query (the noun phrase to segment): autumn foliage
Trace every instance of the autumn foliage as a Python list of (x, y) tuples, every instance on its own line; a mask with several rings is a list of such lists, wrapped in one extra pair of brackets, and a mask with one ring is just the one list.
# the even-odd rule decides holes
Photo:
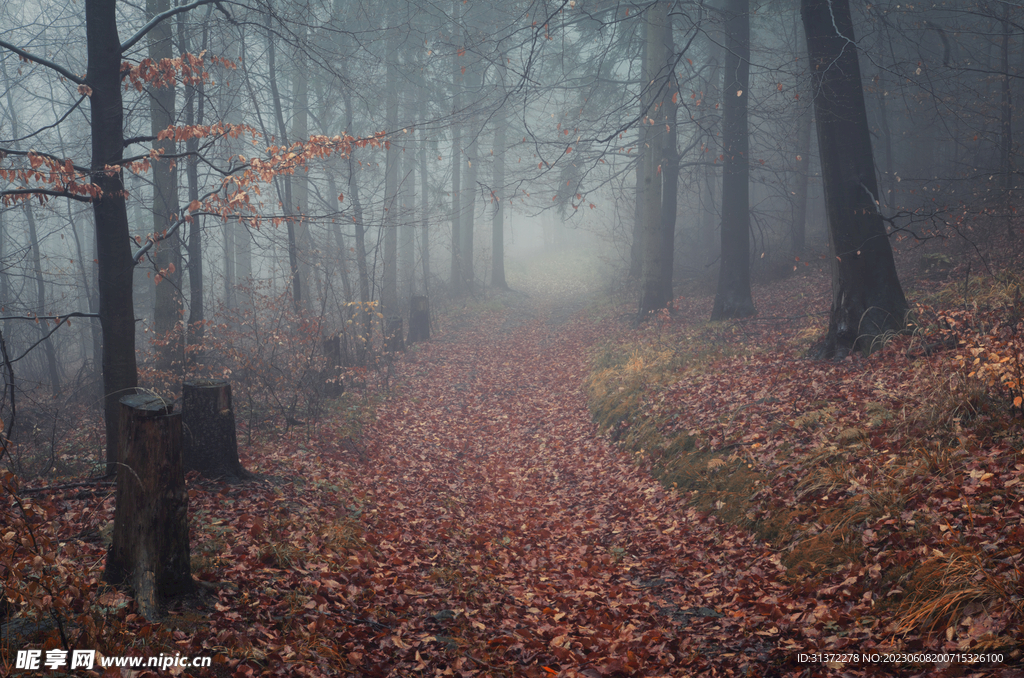
[[(416, 345), (399, 361), (373, 417), (354, 435), (350, 395), (324, 401), (319, 425), (269, 427), (243, 449), (243, 463), (263, 480), (231, 486), (191, 477), (189, 487), (196, 597), (174, 603), (158, 625), (138, 617), (132, 599), (99, 584), (105, 526), (112, 515), (112, 487), (73, 487), (33, 493), (9, 483), (2, 510), (11, 517), (0, 556), (6, 594), (21, 616), (39, 620), (34, 647), (61, 646), (60, 618), (69, 646), (148, 656), (168, 652), (215, 657), (211, 675), (486, 676), (897, 675), (1016, 674), (1022, 618), (1020, 581), (1021, 437), (1011, 388), (979, 371), (990, 355), (1013, 349), (1013, 287), (990, 282), (971, 290), (969, 313), (947, 288), (926, 293), (916, 305), (920, 329), (872, 354), (832, 363), (803, 358), (829, 302), (814, 274), (757, 289), (763, 315), (740, 323), (705, 323), (710, 297), (692, 294), (640, 329), (621, 321), (623, 307), (575, 304), (509, 293), (445, 315), (430, 343)], [(316, 332), (265, 290), (252, 292), (263, 312), (221, 318), (209, 334), (222, 337), (205, 369), (286, 373), (295, 381), (272, 384), (287, 397), (255, 407), (283, 421), (304, 373), (317, 373)], [(798, 654), (939, 653), (998, 653), (1004, 661), (948, 668), (924, 661), (800, 663)]]

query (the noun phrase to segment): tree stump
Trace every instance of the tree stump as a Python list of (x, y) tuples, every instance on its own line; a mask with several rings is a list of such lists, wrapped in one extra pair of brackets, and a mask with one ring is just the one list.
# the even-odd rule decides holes
[(173, 412), (173, 404), (149, 393), (121, 397), (120, 406), (116, 502), (112, 543), (107, 555), (104, 580), (118, 586), (129, 586), (134, 592), (141, 613), (149, 620), (159, 617), (158, 604), (160, 600), (193, 592), (194, 585), (191, 573), (188, 516), (188, 501), (181, 458), (182, 416)]
[(238, 455), (236, 427), (232, 403), (230, 382), (220, 379), (197, 379), (184, 382), (182, 393), (182, 416), (184, 447), (184, 470), (196, 470), (208, 477), (238, 481), (252, 477), (241, 465)]
[(405, 350), (405, 345), (403, 331), (403, 319), (399, 316), (390, 316), (386, 319), (385, 326), (385, 350), (391, 353), (401, 352)]
[(411, 300), (410, 323), (407, 339), (409, 344), (421, 341), (428, 341), (430, 337), (429, 299), (425, 296), (414, 296)]

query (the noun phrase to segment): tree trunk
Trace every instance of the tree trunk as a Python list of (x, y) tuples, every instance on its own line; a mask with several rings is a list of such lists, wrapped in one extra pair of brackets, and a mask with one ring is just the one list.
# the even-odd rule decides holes
[[(360, 301), (359, 324), (362, 334), (362, 340), (357, 343), (357, 358), (361, 365), (366, 357), (366, 351), (372, 334), (369, 307), (371, 300), (370, 284), (365, 239), (365, 230), (356, 174), (354, 152), (349, 154), (347, 166), (348, 172), (348, 187), (353, 209), (353, 225), (355, 230), (356, 258)], [(344, 96), (347, 130), (353, 130), (353, 109), (350, 96), (347, 92)]]
[(397, 142), (397, 131), (399, 110), (398, 73), (398, 30), (393, 26), (389, 26), (386, 74), (386, 100), (385, 104), (386, 126), (389, 136), (389, 143), (386, 149), (385, 175), (384, 212), (383, 219), (384, 237), (383, 278), (381, 292), (381, 302), (384, 314), (395, 314), (398, 308), (397, 247), (400, 210), (401, 206), (399, 192), (399, 163), (401, 149)]
[(183, 463), (186, 471), (195, 470), (207, 477), (224, 479), (233, 482), (247, 479), (252, 476), (242, 467), (238, 455), (236, 430), (230, 383), (226, 380), (197, 379), (183, 382), (182, 391)]
[[(402, 156), (402, 175), (400, 179), (400, 189), (402, 200), (399, 252), (401, 264), (401, 296), (403, 304), (415, 294), (416, 275), (415, 256), (416, 228), (415, 222), (416, 172), (415, 136), (409, 135), (409, 143)], [(409, 119), (414, 119), (415, 112), (409, 109)]]
[[(4, 222), (6, 211), (0, 209), (0, 300), (9, 300), (9, 281), (7, 271), (7, 266), (4, 261), (6, 257), (6, 236), (7, 230)], [(0, 326), (0, 333), (4, 336), (10, 336), (10, 320), (3, 320)], [(4, 309), (7, 303), (0, 304), (0, 309)]]
[(472, 122), (470, 128), (471, 139), (465, 150), (466, 167), (463, 173), (463, 182), (460, 194), (461, 228), (461, 241), (459, 249), (461, 261), (462, 290), (466, 292), (473, 292), (475, 276), (474, 269), (474, 260), (475, 203), (478, 169), (478, 160), (476, 156), (478, 131)]
[(883, 144), (885, 167), (881, 189), (885, 197), (879, 199), (890, 211), (894, 209), (895, 191), (895, 171), (893, 145), (893, 135), (890, 125), (887, 102), (888, 90), (885, 68), (878, 68), (878, 81), (876, 86), (880, 128)]
[[(671, 101), (674, 89), (673, 56), (674, 48), (668, 2), (658, 2), (647, 8), (646, 23), (645, 97), (643, 97), (645, 116), (641, 123), (643, 134), (642, 149), (643, 179), (642, 216), (643, 220), (641, 294), (639, 313), (641, 317), (667, 306), (673, 298), (671, 277), (676, 205), (675, 200), (676, 180), (678, 173), (675, 144), (675, 104)], [(674, 162), (676, 167), (667, 167)]]
[(1009, 44), (1012, 33), (1012, 25), (1010, 21), (1010, 6), (1007, 2), (1003, 8), (1001, 50), (1001, 131), (1000, 150), (1005, 226), (1008, 236), (1013, 237), (1013, 189), (1014, 185), (1012, 121), (1013, 113), (1010, 82), (1011, 75), (1009, 64)]
[(725, 7), (726, 34), (725, 79), (722, 95), (723, 99), (722, 137), (724, 160), (721, 198), (722, 202), (721, 251), (718, 287), (711, 318), (715, 320), (752, 316), (755, 312), (750, 283), (749, 151), (747, 111), (749, 95), (749, 0), (728, 0)]
[[(452, 56), (452, 117), (452, 170), (451, 215), (452, 230), (451, 245), (451, 269), (450, 282), (453, 296), (464, 294), (462, 267), (462, 259), (460, 250), (462, 237), (461, 232), (461, 167), (462, 163), (461, 128), (457, 117), (461, 115), (461, 74), (460, 59), (458, 52)], [(459, 21), (460, 1), (453, 0), (452, 16), (454, 24), (453, 35), (459, 34)]]
[[(36, 305), (39, 315), (46, 314), (46, 300), (45, 285), (42, 270), (40, 247), (34, 212), (30, 204), (25, 202), (24, 207), (29, 228), (29, 236), (32, 253), (33, 274), (36, 285)], [(47, 370), (50, 383), (51, 393), (54, 397), (59, 396), (61, 380), (55, 348), (46, 322), (39, 322), (38, 327), (46, 358)]]
[(93, 93), (90, 97), (92, 157), (92, 182), (103, 194), (93, 202), (98, 270), (99, 313), (103, 337), (103, 371), (107, 474), (114, 473), (118, 457), (118, 425), (120, 414), (119, 397), (134, 392), (138, 380), (135, 347), (135, 326), (132, 296), (132, 278), (134, 263), (131, 253), (123, 174), (106, 167), (119, 167), (123, 159), (123, 115), (120, 42), (117, 31), (116, 0), (91, 0), (85, 4), (88, 62), (86, 80)]
[[(478, 149), (478, 138), (480, 134), (479, 118), (474, 107), (468, 126), (469, 141), (465, 149), (465, 165), (462, 188), (460, 195), (461, 227), (461, 238), (460, 247), (462, 286), (463, 291), (473, 293), (475, 284), (474, 260), (475, 250), (474, 238), (475, 232), (475, 204), (479, 168)], [(479, 62), (468, 65), (467, 87), (472, 94), (478, 97), (482, 78)]]
[[(492, 257), (491, 286), (500, 289), (508, 289), (505, 273), (504, 260), (504, 196), (505, 174), (506, 132), (506, 119), (503, 106), (495, 115), (493, 174), (493, 191), (494, 211), (492, 216), (491, 241)], [(500, 68), (498, 73), (504, 75), (504, 68)]]
[(828, 334), (818, 353), (822, 357), (842, 358), (854, 350), (871, 350), (878, 335), (905, 330), (909, 309), (898, 279), (891, 248), (877, 202), (878, 191), (856, 47), (848, 0), (802, 0), (802, 13), (811, 65), (815, 113), (830, 241), (833, 296)]
[(806, 245), (806, 231), (808, 196), (811, 143), (811, 133), (813, 122), (813, 116), (810, 102), (806, 102), (799, 114), (797, 134), (796, 165), (793, 207), (793, 218), (790, 231), (790, 249), (794, 255), (802, 255)]
[(236, 259), (235, 259), (237, 231), (230, 222), (225, 224), (223, 229), (224, 245), (223, 250), (225, 271), (224, 280), (224, 295), (225, 305), (229, 308), (236, 308), (236, 290), (238, 277), (236, 271)]
[(420, 211), (421, 227), (421, 243), (420, 247), (423, 277), (423, 295), (429, 295), (430, 264), (430, 250), (429, 227), (430, 220), (429, 207), (429, 180), (427, 160), (427, 130), (425, 124), (427, 119), (428, 93), (422, 78), (419, 86), (420, 94), (420, 115), (421, 125), (419, 151), (419, 165), (421, 189), (420, 193), (421, 205)]
[[(645, 189), (647, 185), (646, 166), (649, 147), (648, 141), (649, 127), (646, 123), (646, 116), (642, 115), (637, 130), (637, 157), (635, 163), (635, 178), (636, 182), (635, 193), (634, 218), (630, 250), (630, 262), (628, 278), (640, 281), (645, 253), (644, 244), (645, 221), (644, 210), (646, 202)], [(649, 103), (650, 81), (647, 57), (649, 22), (645, 19), (642, 28), (641, 70), (644, 92), (641, 98), (642, 112), (647, 110)]]
[[(299, 267), (299, 256), (293, 207), (291, 175), (286, 174), (280, 177), (280, 183), (284, 187), (281, 201), (286, 225), (290, 279), (292, 288), (293, 304), (296, 310), (300, 310), (304, 303), (304, 284)], [(267, 24), (269, 81), (279, 138), (277, 140), (278, 145), (287, 147), (289, 143), (281, 99), (277, 82), (278, 74), (276, 60), (275, 37), (271, 30), (271, 16), (268, 12), (266, 19)]]
[[(673, 281), (678, 192), (679, 158), (677, 143), (677, 129), (678, 89), (673, 77), (663, 95), (661, 108), (663, 112), (662, 120), (666, 129), (661, 146), (662, 195), (660, 232), (663, 252), (661, 259), (660, 282), (663, 297), (666, 301), (666, 305), (671, 304), (674, 297)], [(674, 47), (670, 26), (667, 34), (669, 62), (666, 67), (671, 69)]]
[[(154, 264), (157, 271), (154, 304), (154, 321), (153, 328), (157, 344), (158, 363), (161, 368), (180, 375), (183, 368), (180, 324), (182, 307), (181, 286), (181, 244), (180, 231), (176, 231), (155, 246)], [(178, 194), (177, 159), (157, 159), (152, 159), (153, 196), (152, 215), (152, 231), (159, 236), (165, 235), (179, 211)], [(156, 136), (176, 122), (176, 88), (173, 82), (164, 86), (148, 88), (151, 120), (151, 135)], [(152, 29), (147, 36), (149, 57), (158, 65), (162, 60), (173, 58), (171, 22), (165, 20)], [(154, 140), (152, 147), (163, 155), (175, 155), (178, 149), (173, 139)], [(147, 15), (152, 17), (170, 9), (170, 0), (147, 0)]]
[[(293, 177), (293, 208), (295, 215), (295, 246), (297, 253), (297, 264), (302, 287), (303, 301), (307, 308), (314, 308), (313, 283), (320, 280), (313, 267), (311, 258), (315, 249), (308, 222), (309, 206), (309, 182), (308, 171), (304, 168), (298, 168)], [(294, 53), (294, 74), (291, 80), (293, 96), (291, 141), (306, 142), (309, 138), (309, 68), (305, 54), (307, 48), (303, 29), (299, 28), (299, 42)]]
[(141, 613), (151, 621), (158, 617), (158, 604), (163, 599), (190, 593), (194, 587), (191, 573), (188, 516), (188, 496), (185, 488), (181, 457), (182, 415), (173, 413), (173, 405), (153, 395), (132, 395), (121, 398), (119, 423), (122, 443), (118, 468), (113, 539), (107, 555), (104, 581), (119, 586), (126, 585), (133, 588)]
[[(42, 272), (40, 245), (34, 211), (30, 202), (25, 202), (23, 206), (29, 230), (29, 244), (32, 255), (33, 275), (36, 285), (36, 315), (46, 315), (46, 296), (45, 283)], [(52, 396), (56, 397), (60, 391), (60, 375), (54, 346), (46, 323), (37, 323), (46, 358), (47, 368)], [(19, 130), (19, 121), (12, 93), (13, 89), (7, 73), (6, 61), (1, 61), (0, 65), (4, 78), (12, 138), (15, 140), (14, 147), (18, 147), (17, 141), (21, 136)], [(0, 277), (0, 306), (10, 301), (8, 294), (6, 271), (7, 266), (3, 262), (3, 246), (0, 242)], [(0, 234), (3, 230), (2, 223), (0, 225)]]
[[(189, 293), (188, 344), (197, 350), (201, 347), (204, 334), (203, 271), (203, 253), (201, 233), (202, 216), (194, 215), (189, 225), (187, 249), (188, 255)], [(205, 87), (201, 80), (197, 85), (185, 84), (185, 121), (188, 126), (203, 124), (205, 104)], [(199, 199), (198, 158), (199, 145), (197, 137), (186, 140), (186, 150), (190, 155), (186, 161), (186, 168), (188, 199), (190, 204)], [(190, 39), (184, 15), (180, 13), (178, 22), (179, 40), (182, 51), (191, 52)], [(205, 52), (208, 42), (208, 30), (204, 25), (200, 50)], [(194, 352), (186, 355), (187, 362), (194, 362), (201, 357)], [(225, 229), (231, 227), (225, 223)]]

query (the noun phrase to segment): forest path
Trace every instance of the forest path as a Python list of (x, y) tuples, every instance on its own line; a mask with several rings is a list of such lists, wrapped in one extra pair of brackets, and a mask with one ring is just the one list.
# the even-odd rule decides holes
[(570, 315), (566, 304), (536, 297), (462, 317), (458, 330), (411, 348), (398, 370), (399, 393), (379, 408), (376, 422), (366, 429), (367, 459), (357, 481), (372, 509), (362, 516), (366, 538), (374, 548), (363, 614), (392, 629), (369, 642), (351, 644), (352, 670), (362, 675), (399, 675), (436, 668), (438, 675), (640, 675), (644, 676), (705, 674), (774, 675), (808, 648), (788, 638), (790, 621), (815, 608), (814, 598), (797, 601), (776, 578), (782, 570), (775, 555), (740, 532), (689, 511), (599, 434), (588, 413), (583, 387), (589, 347), (608, 331), (587, 314)]

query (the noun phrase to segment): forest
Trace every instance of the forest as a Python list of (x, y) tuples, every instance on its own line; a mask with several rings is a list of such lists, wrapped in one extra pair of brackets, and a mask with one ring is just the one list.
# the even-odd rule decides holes
[(1024, 676), (1024, 315), (1016, 99), (1024, 94), (1024, 7), (1006, 0), (919, 3), (881, 0), (110, 0), (6, 0), (0, 13), (0, 675), (152, 676)]

